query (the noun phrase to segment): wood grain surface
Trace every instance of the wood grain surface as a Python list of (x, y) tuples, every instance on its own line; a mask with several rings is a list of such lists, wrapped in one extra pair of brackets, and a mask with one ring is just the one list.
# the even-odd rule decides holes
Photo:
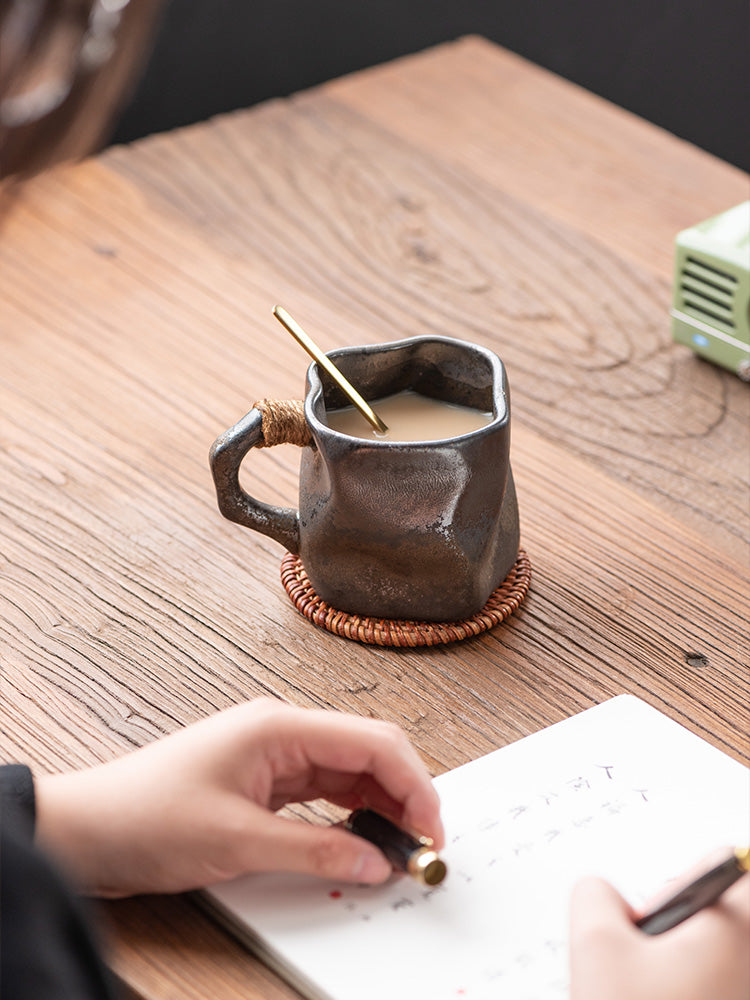
[[(633, 692), (738, 759), (747, 760), (750, 711), (747, 656), (749, 387), (670, 341), (671, 252), (676, 232), (749, 196), (745, 174), (480, 39), (469, 38), (278, 101), (134, 144), (38, 178), (21, 192), (0, 230), (0, 758), (26, 760), (38, 769), (65, 769), (112, 757), (234, 702), (261, 694), (391, 719), (407, 729), (435, 775), (620, 692)], [(518, 489), (523, 544), (533, 564), (532, 589), (521, 611), (501, 627), (466, 643), (416, 651), (367, 648), (314, 629), (294, 611), (279, 582), (280, 546), (218, 515), (206, 458), (211, 442), (261, 398), (299, 398), (307, 359), (270, 315), (278, 301), (327, 349), (436, 332), (483, 343), (504, 358), (512, 391), (512, 463)], [(106, 905), (113, 966), (134, 998), (286, 998), (295, 995), (184, 898), (152, 898)], [(298, 450), (287, 445), (248, 457), (244, 485), (265, 500), (296, 506)]]

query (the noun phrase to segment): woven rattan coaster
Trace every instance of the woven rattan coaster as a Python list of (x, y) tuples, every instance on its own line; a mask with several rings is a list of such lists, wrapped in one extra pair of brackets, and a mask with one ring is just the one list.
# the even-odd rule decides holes
[(477, 635), (499, 624), (516, 611), (524, 599), (529, 588), (531, 573), (530, 562), (524, 550), (520, 548), (515, 565), (502, 584), (493, 593), (482, 610), (470, 618), (463, 621), (445, 623), (402, 620), (394, 620), (365, 617), (338, 611), (322, 600), (314, 590), (298, 556), (288, 553), (284, 556), (281, 566), (281, 580), (292, 602), (299, 612), (315, 625), (343, 637), (364, 643), (383, 646), (406, 647), (429, 646), (457, 641)]

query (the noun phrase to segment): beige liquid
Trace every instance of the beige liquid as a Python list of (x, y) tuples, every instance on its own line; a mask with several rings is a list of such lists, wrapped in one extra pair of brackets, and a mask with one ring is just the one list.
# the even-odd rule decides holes
[(492, 422), (493, 415), (476, 409), (422, 396), (410, 389), (379, 400), (369, 401), (372, 408), (388, 427), (388, 432), (384, 434), (378, 433), (355, 407), (327, 411), (328, 424), (334, 430), (353, 437), (405, 442), (438, 440), (455, 437), (478, 429)]

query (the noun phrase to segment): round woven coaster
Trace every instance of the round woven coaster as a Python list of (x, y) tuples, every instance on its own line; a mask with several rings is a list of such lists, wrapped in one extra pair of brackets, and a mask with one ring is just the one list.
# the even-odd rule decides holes
[(284, 587), (297, 610), (315, 625), (343, 637), (365, 643), (383, 646), (406, 647), (429, 646), (457, 641), (477, 635), (499, 624), (516, 611), (524, 599), (529, 588), (531, 575), (531, 564), (524, 550), (520, 548), (515, 565), (504, 581), (493, 593), (482, 610), (467, 620), (447, 623), (404, 620), (395, 620), (365, 617), (336, 610), (320, 598), (315, 591), (298, 556), (288, 553), (284, 556), (281, 566), (281, 577)]

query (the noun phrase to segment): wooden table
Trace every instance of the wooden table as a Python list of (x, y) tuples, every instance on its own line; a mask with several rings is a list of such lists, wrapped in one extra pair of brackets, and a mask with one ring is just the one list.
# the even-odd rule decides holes
[[(2, 661), (2, 755), (54, 770), (104, 760), (239, 700), (267, 692), (303, 706), (324, 706), (388, 718), (404, 726), (436, 774), (621, 692), (633, 692), (739, 760), (748, 757), (748, 386), (670, 342), (669, 313), (673, 239), (678, 230), (747, 198), (747, 179), (741, 172), (480, 39), (469, 38), (278, 101), (119, 149), (28, 184), (0, 238), (0, 657)], [(328, 349), (416, 334), (447, 334), (488, 345), (507, 363), (513, 398), (512, 462), (518, 488), (523, 541), (533, 564), (532, 590), (522, 610), (505, 625), (470, 642), (420, 651), (388, 651), (352, 643), (311, 627), (291, 606), (279, 582), (280, 546), (219, 517), (207, 464), (210, 442), (261, 398), (301, 396), (307, 359), (270, 316), (279, 301)], [(109, 905), (114, 967), (137, 998), (290, 998), (294, 993), (182, 898), (149, 898)], [(248, 482), (262, 498), (295, 505), (298, 452), (286, 446), (253, 456)]]

